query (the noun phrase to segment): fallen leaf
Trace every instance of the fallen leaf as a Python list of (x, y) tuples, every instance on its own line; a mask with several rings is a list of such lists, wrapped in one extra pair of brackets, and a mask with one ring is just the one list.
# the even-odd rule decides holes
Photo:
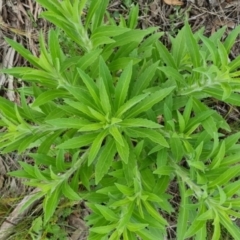
[(164, 0), (165, 3), (169, 5), (176, 5), (180, 6), (184, 4), (182, 1), (174, 0)]

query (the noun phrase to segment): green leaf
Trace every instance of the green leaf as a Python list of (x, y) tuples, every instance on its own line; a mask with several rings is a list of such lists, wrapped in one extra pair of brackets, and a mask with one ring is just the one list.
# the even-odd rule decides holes
[(101, 131), (104, 127), (104, 124), (102, 123), (93, 123), (91, 124), (87, 124), (79, 129), (78, 132), (83, 132), (96, 131), (101, 129)]
[(135, 105), (140, 102), (147, 97), (150, 93), (144, 93), (146, 94), (142, 94), (134, 97), (129, 100), (121, 106), (118, 110), (116, 114), (116, 117), (121, 117), (124, 113)]
[(132, 7), (130, 10), (128, 19), (127, 24), (129, 28), (134, 29), (136, 28), (138, 22), (139, 8), (138, 4), (133, 6)]
[(175, 88), (176, 87), (171, 87), (163, 89), (157, 91), (153, 93), (149, 96), (134, 107), (132, 108), (130, 113), (126, 114), (126, 118), (129, 118), (138, 116), (140, 113), (145, 112), (150, 109), (157, 103), (158, 103), (171, 93)]
[(45, 91), (38, 96), (34, 102), (33, 101), (32, 107), (35, 107), (40, 106), (53, 100), (53, 99), (60, 98), (65, 98), (69, 97), (69, 95), (67, 91), (63, 89), (58, 89), (52, 90)]
[(231, 167), (224, 172), (219, 176), (217, 177), (207, 185), (209, 186), (207, 187), (212, 188), (218, 186), (216, 185), (220, 186), (223, 185), (228, 184), (229, 180), (231, 180), (233, 178), (238, 174), (239, 174), (240, 168), (240, 166), (234, 166), (232, 167)]
[(42, 67), (39, 63), (39, 59), (37, 57), (33, 56), (31, 52), (25, 48), (24, 49), (23, 45), (16, 42), (15, 41), (8, 38), (5, 38), (5, 41), (14, 49), (22, 56), (24, 57), (24, 59), (28, 60), (32, 65), (38, 68), (42, 69)]
[(135, 57), (121, 57), (123, 58), (118, 58), (114, 60), (108, 65), (111, 72), (122, 71), (122, 69), (126, 69), (128, 67), (129, 63), (130, 62), (134, 63), (132, 64), (134, 65), (138, 63), (139, 61), (140, 63), (140, 59)]
[(187, 86), (186, 80), (184, 79), (183, 75), (179, 73), (179, 70), (172, 68), (174, 67), (166, 66), (162, 66), (164, 67), (159, 67), (158, 69), (163, 72), (166, 76), (171, 78), (180, 86)]
[(59, 118), (55, 119), (47, 120), (45, 122), (52, 125), (54, 128), (61, 129), (66, 129), (70, 128), (79, 129), (86, 125), (90, 123), (89, 121), (84, 119), (70, 118)]
[(98, 106), (100, 105), (99, 92), (99, 91), (96, 84), (95, 83), (91, 77), (85, 73), (80, 69), (79, 68), (77, 69), (80, 76), (82, 80), (86, 86), (89, 92), (96, 104)]
[(155, 128), (160, 128), (161, 126), (161, 125), (157, 123), (147, 119), (139, 118), (131, 118), (133, 119), (129, 118), (131, 119), (125, 119), (121, 122), (117, 124), (121, 126), (122, 127), (138, 127)]
[(90, 231), (93, 232), (100, 234), (107, 234), (111, 233), (111, 231), (115, 229), (117, 225), (118, 224), (111, 224), (111, 225), (96, 227), (92, 227), (91, 226)]
[(112, 222), (118, 221), (119, 218), (118, 217), (109, 207), (97, 204), (95, 204), (95, 206), (101, 213), (106, 220)]
[(134, 232), (147, 228), (149, 224), (137, 223), (133, 223), (129, 222), (127, 225), (127, 229), (132, 232)]
[(146, 36), (152, 33), (158, 29), (157, 27), (150, 27), (150, 28), (143, 30), (135, 29), (124, 33), (120, 35), (113, 38), (115, 41), (115, 43), (108, 47), (114, 48), (112, 47), (117, 47), (127, 45), (131, 43), (132, 42), (136, 42), (140, 43), (143, 39)]
[(170, 144), (171, 151), (173, 155), (175, 161), (177, 162), (181, 161), (184, 155), (184, 150), (181, 139), (176, 135), (174, 133), (174, 136), (170, 136), (169, 142)]
[(192, 61), (194, 68), (201, 67), (201, 57), (198, 44), (197, 43), (192, 32), (190, 27), (188, 23), (184, 26), (185, 37), (186, 43), (190, 57)]
[[(83, 102), (77, 102), (66, 99), (65, 98), (65, 103), (72, 107), (72, 108), (77, 109), (80, 113), (78, 115), (81, 113), (83, 113), (83, 116), (90, 117), (88, 118), (92, 119), (96, 120), (95, 115), (94, 117), (87, 105), (82, 103)], [(63, 106), (62, 108), (64, 109)]]
[(223, 159), (224, 159), (225, 153), (225, 141), (223, 141), (219, 147), (218, 153), (217, 154), (213, 159), (210, 165), (209, 166), (210, 169), (215, 169), (220, 167), (218, 166), (220, 166)]
[(156, 143), (160, 145), (165, 147), (169, 147), (169, 146), (167, 142), (161, 133), (155, 130), (142, 128), (129, 128), (124, 130), (130, 137), (139, 138), (147, 138)]
[(95, 38), (104, 37), (102, 36), (112, 37), (120, 35), (126, 32), (130, 31), (130, 29), (129, 28), (125, 28), (117, 26), (107, 25), (103, 25), (105, 26), (101, 26), (97, 28), (91, 36), (92, 41)]
[(64, 182), (61, 186), (61, 189), (64, 196), (69, 199), (75, 201), (79, 201), (83, 199), (70, 187), (70, 186), (65, 180)]
[(177, 239), (180, 240), (185, 240), (184, 236), (187, 230), (188, 223), (189, 217), (189, 209), (185, 206), (189, 204), (188, 199), (188, 197), (186, 193), (186, 188), (184, 183), (180, 180), (178, 181), (179, 185), (181, 197), (181, 200), (179, 212), (177, 222)]
[(228, 65), (228, 54), (223, 44), (218, 40), (217, 45), (218, 43), (218, 51), (220, 58), (222, 66), (223, 67), (227, 67)]
[(44, 218), (44, 224), (47, 224), (50, 219), (53, 215), (57, 207), (58, 203), (60, 199), (60, 190), (58, 186), (53, 192), (49, 193), (45, 196), (45, 198), (43, 202)]
[(122, 145), (117, 141), (115, 141), (116, 145), (117, 151), (122, 161), (127, 164), (129, 159), (130, 149), (129, 151), (129, 146), (127, 142), (123, 136), (122, 141), (123, 145)]
[(131, 96), (135, 96), (139, 94), (148, 87), (152, 80), (154, 76), (156, 71), (159, 64), (159, 61), (155, 62), (157, 63), (152, 64), (147, 68), (144, 71), (138, 78), (133, 87), (131, 91)]
[(130, 84), (132, 73), (132, 62), (130, 62), (126, 68), (123, 71), (118, 81), (115, 91), (115, 105), (116, 109), (119, 109), (120, 106), (122, 106), (127, 97), (128, 93), (128, 89)]
[(71, 57), (66, 59), (62, 64), (61, 69), (61, 73), (63, 73), (72, 66), (76, 66), (75, 67), (80, 69), (84, 71), (85, 70), (94, 63), (99, 56), (102, 51), (101, 49), (98, 49), (94, 50), (90, 51), (92, 52), (87, 53), (80, 57), (78, 56)]
[(95, 168), (95, 181), (97, 185), (103, 177), (108, 171), (113, 162), (115, 153), (116, 153), (115, 141), (113, 141), (110, 137), (102, 148), (98, 158), (97, 161)]
[(227, 36), (226, 40), (224, 42), (224, 46), (226, 50), (227, 53), (230, 53), (230, 51), (236, 41), (236, 39), (238, 36), (240, 32), (240, 26), (237, 26), (233, 29), (235, 30), (230, 31)]
[(168, 223), (161, 215), (150, 203), (146, 201), (142, 201), (143, 204), (146, 209), (148, 214), (149, 214), (156, 220), (163, 225), (168, 225)]
[(106, 64), (103, 58), (101, 56), (99, 59), (99, 76), (100, 76), (102, 81), (104, 81), (104, 83), (108, 96), (111, 97), (111, 95), (114, 91), (112, 76), (107, 65)]
[(37, 152), (40, 153), (44, 154), (48, 153), (49, 150), (56, 138), (58, 138), (58, 136), (64, 131), (62, 130), (58, 130), (56, 131), (52, 134), (47, 136), (47, 138), (42, 142), (38, 148)]
[(226, 213), (221, 212), (219, 215), (220, 222), (226, 229), (231, 235), (233, 238), (234, 239), (238, 239), (239, 237), (240, 228), (237, 226), (236, 225), (236, 224), (232, 222), (230, 218), (226, 215)]
[(92, 22), (91, 26), (91, 30), (94, 32), (98, 27), (102, 25), (103, 20), (106, 9), (109, 3), (109, 0), (101, 0), (97, 1), (99, 2), (98, 6), (96, 10), (91, 10), (94, 12), (94, 16), (91, 20)]
[(167, 67), (171, 67), (175, 69), (177, 69), (176, 64), (172, 56), (166, 47), (159, 41), (155, 43), (156, 47), (158, 51), (159, 56), (167, 66)]
[(110, 127), (109, 130), (110, 134), (112, 135), (116, 142), (117, 142), (122, 146), (124, 146), (123, 138), (122, 135), (118, 129), (118, 127), (114, 125)]
[(64, 149), (70, 149), (81, 148), (81, 147), (90, 145), (95, 139), (97, 135), (97, 133), (91, 133), (89, 134), (84, 134), (77, 137), (75, 137), (65, 141), (57, 146), (57, 148)]
[(107, 90), (106, 90), (104, 82), (102, 78), (100, 78), (99, 90), (100, 92), (100, 102), (103, 110), (106, 114), (110, 114), (111, 112), (112, 107), (111, 105), (111, 101), (110, 94), (108, 94)]
[(216, 46), (213, 41), (212, 41), (208, 38), (204, 36), (200, 35), (200, 37), (204, 44), (207, 48), (209, 52), (214, 65), (218, 66), (219, 64), (219, 55), (217, 50), (216, 52)]
[(88, 166), (92, 165), (91, 164), (95, 159), (101, 147), (103, 141), (107, 134), (107, 131), (105, 130), (101, 132), (96, 136), (96, 137), (93, 142), (90, 149), (88, 157)]
[(85, 22), (85, 29), (87, 29), (88, 28), (90, 23), (92, 20), (94, 15), (99, 8), (99, 7), (101, 3), (101, 1), (91, 1), (91, 3), (89, 7)]
[(190, 238), (190, 237), (195, 235), (201, 228), (205, 226), (206, 221), (195, 221), (197, 220), (193, 221), (192, 222), (188, 230), (186, 231), (184, 236), (185, 238), (186, 239)]

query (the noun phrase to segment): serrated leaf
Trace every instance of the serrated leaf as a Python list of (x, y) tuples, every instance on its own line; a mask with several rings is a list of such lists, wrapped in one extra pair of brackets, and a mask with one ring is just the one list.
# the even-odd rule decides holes
[(186, 193), (186, 189), (185, 185), (182, 181), (178, 181), (179, 183), (180, 190), (181, 196), (181, 200), (179, 212), (177, 222), (177, 238), (180, 240), (185, 240), (184, 236), (186, 231), (187, 231), (188, 222), (189, 218), (189, 209), (187, 209), (186, 205), (189, 203), (187, 194)]
[(97, 133), (91, 133), (89, 134), (84, 134), (80, 136), (72, 138), (58, 145), (57, 144), (57, 148), (64, 149), (70, 149), (81, 148), (81, 147), (90, 145), (93, 142), (97, 135)]
[(138, 127), (155, 128), (159, 128), (162, 126), (156, 122), (151, 121), (151, 120), (140, 118), (133, 118), (131, 119), (125, 119), (117, 125), (120, 125), (122, 127)]
[(240, 228), (234, 223), (230, 220), (230, 218), (224, 213), (220, 213), (222, 214), (219, 214), (220, 223), (223, 225), (226, 230), (230, 233), (233, 238), (234, 239), (238, 239), (239, 237)]
[(152, 64), (147, 68), (144, 71), (138, 78), (133, 87), (131, 91), (131, 96), (135, 96), (139, 94), (148, 87), (152, 80), (154, 76), (156, 71), (159, 64), (159, 61), (155, 62), (157, 63)]
[(211, 188), (216, 187), (217, 185), (219, 186), (224, 185), (228, 183), (230, 179), (234, 178), (239, 172), (240, 170), (240, 166), (234, 166), (232, 167), (231, 167), (220, 175), (221, 176), (216, 177), (214, 180), (209, 183), (208, 187)]
[(96, 84), (91, 77), (84, 72), (80, 69), (78, 67), (77, 71), (78, 70), (79, 75), (86, 86), (96, 105), (99, 106), (100, 102), (99, 95), (99, 91)]
[(117, 142), (122, 146), (124, 146), (123, 138), (122, 135), (119, 130), (117, 126), (114, 125), (110, 127), (109, 130), (110, 134), (112, 135), (116, 142)]
[(54, 128), (61, 129), (66, 129), (70, 128), (79, 129), (86, 125), (90, 123), (89, 121), (84, 119), (70, 118), (59, 118), (55, 119), (47, 120), (45, 122), (52, 125)]
[(94, 140), (91, 146), (88, 157), (88, 166), (90, 166), (95, 159), (101, 147), (103, 141), (107, 134), (107, 131), (103, 131), (99, 133)]
[(116, 109), (120, 109), (119, 108), (125, 101), (127, 97), (132, 74), (132, 62), (130, 62), (126, 68), (123, 71), (118, 81), (115, 91), (115, 105)]
[(34, 102), (33, 101), (32, 107), (35, 107), (40, 106), (46, 103), (47, 103), (52, 100), (59, 97), (61, 98), (66, 97), (70, 96), (69, 95), (67, 91), (62, 89), (54, 89), (56, 90), (51, 90), (45, 91), (38, 96)]
[(114, 90), (112, 76), (108, 68), (108, 67), (102, 57), (100, 57), (99, 60), (99, 75), (104, 83), (107, 93), (110, 98), (111, 94), (112, 93), (114, 92)]
[(117, 225), (118, 224), (111, 224), (111, 225), (96, 227), (91, 227), (90, 231), (93, 232), (100, 234), (108, 234), (113, 230), (114, 230)]
[(168, 223), (161, 215), (151, 204), (146, 201), (142, 201), (142, 202), (148, 213), (149, 214), (156, 220), (163, 225), (168, 225)]
[(228, 54), (230, 52), (231, 48), (232, 48), (234, 43), (235, 43), (236, 39), (238, 36), (240, 32), (240, 26), (236, 26), (229, 34), (228, 32), (228, 35), (225, 41), (224, 42), (224, 46)]
[(172, 56), (166, 47), (159, 41), (155, 43), (156, 47), (158, 51), (159, 56), (168, 67), (172, 67), (172, 68), (176, 69), (176, 65), (174, 60)]
[(118, 221), (119, 218), (109, 207), (97, 204), (95, 204), (95, 206), (101, 213), (106, 220), (109, 221), (113, 222)]
[(124, 103), (118, 110), (116, 114), (116, 117), (121, 117), (124, 113), (135, 105), (140, 102), (147, 97), (150, 93), (144, 93), (146, 94), (142, 94), (134, 97)]
[(147, 138), (154, 142), (159, 144), (160, 145), (165, 147), (169, 147), (168, 143), (167, 142), (161, 133), (155, 130), (143, 128), (129, 128), (124, 130), (130, 137), (134, 137), (139, 138), (137, 137), (143, 138)]
[(170, 87), (168, 88), (162, 89), (153, 93), (135, 106), (135, 107), (132, 108), (130, 113), (126, 114), (126, 118), (130, 118), (138, 116), (140, 113), (145, 112), (150, 109), (157, 103), (158, 103), (171, 93), (175, 88), (176, 87)]
[(57, 207), (58, 203), (60, 199), (60, 192), (59, 187), (55, 189), (56, 190), (52, 192), (47, 195), (46, 196), (43, 202), (44, 218), (44, 224), (48, 224), (47, 223), (53, 215)]
[(116, 151), (115, 141), (109, 138), (105, 145), (102, 148), (98, 158), (97, 161), (95, 168), (95, 181), (97, 185), (99, 182), (108, 171), (113, 162)]
[(119, 144), (117, 141), (115, 142), (116, 144), (117, 151), (122, 161), (126, 164), (128, 163), (130, 151), (129, 146), (127, 142), (124, 137), (122, 139), (123, 145)]
[(107, 114), (110, 114), (111, 113), (112, 105), (111, 107), (111, 102), (110, 93), (109, 95), (105, 87), (105, 84), (102, 78), (100, 78), (99, 90), (100, 92), (100, 100), (103, 111)]
[(64, 182), (61, 186), (61, 190), (64, 196), (69, 199), (75, 201), (79, 201), (83, 199), (71, 188), (71, 187), (65, 180)]

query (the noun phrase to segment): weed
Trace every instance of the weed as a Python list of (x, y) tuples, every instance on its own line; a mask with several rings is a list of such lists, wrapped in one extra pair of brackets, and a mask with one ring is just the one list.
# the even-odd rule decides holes
[[(40, 189), (23, 208), (28, 208), (30, 203), (43, 197), (43, 219), (37, 218), (32, 227), (41, 234), (40, 225), (49, 226), (61, 200), (66, 199), (73, 202), (85, 201), (92, 213), (85, 218), (90, 228), (88, 239), (167, 239), (170, 216), (176, 218), (175, 236), (178, 240), (191, 238), (198, 239), (206, 239), (208, 232), (208, 222), (212, 224), (212, 239), (220, 239), (223, 226), (234, 239), (239, 239), (239, 228), (233, 218), (239, 218), (239, 144), (240, 132), (232, 134), (228, 122), (202, 100), (212, 98), (236, 106), (240, 106), (239, 95), (239, 76), (240, 56), (231, 61), (228, 56), (236, 38), (240, 31), (240, 27), (236, 27), (224, 41), (220, 41), (225, 29), (221, 29), (209, 38), (204, 37), (201, 30), (193, 34), (188, 23), (172, 38), (170, 51), (159, 40), (163, 33), (157, 32), (157, 28), (153, 27), (143, 30), (136, 29), (138, 13), (138, 6), (133, 7), (127, 20), (121, 17), (119, 25), (112, 19), (106, 20), (107, 0), (91, 1), (88, 10), (84, 9), (86, 1), (36, 0), (48, 10), (41, 15), (60, 28), (81, 51), (74, 55), (66, 54), (59, 43), (59, 30), (50, 30), (47, 45), (40, 35), (40, 56), (36, 57), (13, 40), (5, 40), (33, 66), (1, 70), (5, 73), (10, 74), (29, 83), (28, 93), (34, 100), (28, 105), (24, 88), (17, 89), (22, 99), (20, 106), (0, 97), (1, 115), (0, 125), (8, 129), (1, 133), (0, 146), (2, 154), (16, 150), (20, 153), (28, 151), (35, 164), (20, 163), (22, 169), (9, 174), (27, 179), (27, 184)], [(168, 189), (174, 184), (177, 188), (179, 203), (174, 206), (171, 200), (175, 194)], [(60, 227), (55, 227), (53, 236)]]

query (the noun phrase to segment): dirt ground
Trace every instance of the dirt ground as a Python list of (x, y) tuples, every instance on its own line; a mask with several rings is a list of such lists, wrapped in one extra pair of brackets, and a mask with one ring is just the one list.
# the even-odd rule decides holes
[[(205, 26), (205, 35), (209, 36), (221, 27), (226, 26), (227, 29), (226, 34), (240, 24), (240, 0), (141, 0), (137, 1), (131, 0), (111, 0), (108, 9), (115, 18), (118, 18), (119, 14), (126, 16), (132, 3), (138, 2), (140, 9), (139, 28), (146, 28), (152, 26), (158, 26), (160, 31), (175, 35), (179, 29), (183, 26), (186, 17), (190, 23), (194, 32)], [(7, 37), (17, 41), (29, 49), (34, 55), (38, 55), (38, 37), (40, 30), (47, 33), (51, 25), (39, 17), (40, 14), (43, 10), (40, 5), (33, 0), (0, 0), (0, 68), (10, 68), (13, 66), (22, 66), (27, 64), (25, 60), (6, 44), (3, 37)], [(18, 167), (17, 162), (19, 156), (14, 153), (6, 155), (0, 157), (0, 240), (1, 238), (1, 231), (10, 220), (17, 224), (23, 215), (19, 216), (17, 211), (22, 200), (25, 195), (29, 194), (29, 190), (25, 187), (17, 180), (7, 176), (8, 171), (14, 170)], [(0, 75), (0, 96), (4, 97), (18, 104), (19, 98), (14, 91), (17, 85), (13, 78), (4, 75)], [(68, 219), (70, 225), (84, 225), (78, 214)], [(231, 57), (234, 58), (239, 55), (240, 47), (239, 37), (231, 53)], [(79, 237), (81, 234), (74, 232), (76, 236), (70, 239), (84, 239)], [(0, 128), (0, 132), (5, 130)], [(14, 214), (10, 213), (15, 210)], [(166, 37), (166, 44), (168, 44)]]

